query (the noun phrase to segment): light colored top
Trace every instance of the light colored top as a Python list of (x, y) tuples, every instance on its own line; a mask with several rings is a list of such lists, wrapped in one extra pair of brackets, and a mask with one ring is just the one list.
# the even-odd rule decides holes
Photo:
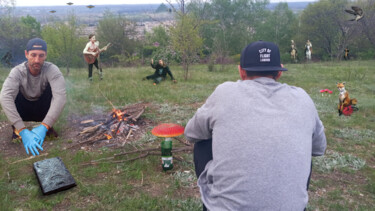
[(99, 41), (97, 41), (93, 43), (90, 40), (86, 45), (83, 51), (83, 54), (93, 54), (91, 53), (99, 51)]
[(307, 183), (309, 175), (312, 155), (317, 156), (324, 154), (326, 147), (326, 139), (323, 125), (319, 118), (315, 105), (309, 96), (303, 89), (285, 84), (281, 84), (270, 78), (263, 77), (252, 80), (240, 80), (236, 82), (226, 82), (218, 86), (205, 103), (188, 122), (185, 129), (185, 136), (191, 143), (212, 138), (212, 146), (213, 160), (209, 161), (198, 180), (202, 201), (209, 210), (303, 210), (308, 203)]
[(49, 62), (44, 62), (39, 75), (35, 76), (31, 75), (28, 68), (28, 62), (21, 63), (12, 69), (9, 75), (6, 79), (3, 85), (0, 96), (0, 102), (4, 112), (11, 123), (18, 130), (25, 127), (24, 123), (18, 112), (15, 104), (15, 100), (19, 92), (29, 101), (34, 101), (38, 100), (46, 88), (49, 83), (52, 91), (52, 99), (50, 107), (43, 121), (41, 121), (51, 127), (52, 127), (61, 113), (66, 102), (66, 93), (64, 77), (57, 66)]

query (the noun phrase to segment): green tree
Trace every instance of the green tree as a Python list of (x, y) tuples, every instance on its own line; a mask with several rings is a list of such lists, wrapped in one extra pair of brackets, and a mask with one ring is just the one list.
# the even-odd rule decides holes
[(40, 37), (41, 35), (41, 25), (35, 18), (28, 15), (25, 17), (21, 17), (21, 25), (23, 28), (23, 32), (27, 34), (32, 37)]
[(136, 38), (135, 23), (120, 15), (116, 15), (109, 11), (106, 11), (103, 16), (99, 23), (97, 30), (97, 39), (102, 43), (112, 43), (112, 45), (105, 54), (101, 57), (103, 61), (121, 63), (124, 65), (132, 63), (139, 58), (135, 54), (139, 43)]
[(21, 62), (21, 61), (25, 60), (24, 53), (25, 48), (28, 40), (35, 37), (40, 36), (40, 23), (36, 21), (36, 19), (30, 16), (24, 17), (18, 18), (20, 17), (14, 17), (12, 13), (8, 13), (1, 16), (0, 21), (0, 51), (3, 53), (10, 52), (17, 63)]
[(153, 28), (151, 32), (147, 32), (145, 36), (145, 40), (143, 48), (143, 54), (146, 58), (151, 56), (155, 60), (162, 59), (166, 62), (168, 63), (173, 60), (176, 60), (174, 52), (171, 48), (170, 43), (170, 36), (168, 32), (167, 31), (166, 26), (162, 25)]
[(255, 33), (265, 20), (267, 16), (266, 5), (270, 2), (267, 0), (238, 0), (234, 1), (220, 0), (213, 0), (208, 2), (204, 2), (199, 0), (195, 0), (188, 6), (189, 12), (193, 13), (202, 20), (201, 34), (204, 39), (204, 45), (206, 49), (214, 54), (219, 58), (223, 58), (240, 53), (243, 47), (255, 39)]
[(160, 47), (165, 47), (169, 45), (169, 40), (170, 38), (168, 33), (167, 32), (165, 27), (161, 25), (158, 26), (151, 29), (153, 31), (146, 33), (146, 41), (148, 45), (153, 45), (157, 43)]
[(201, 52), (203, 41), (199, 33), (200, 23), (194, 16), (190, 14), (184, 13), (183, 7), (181, 7), (181, 11), (177, 12), (176, 22), (175, 26), (170, 27), (171, 39), (171, 44), (173, 49), (180, 55), (181, 59), (181, 63), (183, 67), (184, 71), (184, 79), (187, 80), (189, 76), (189, 65), (196, 61), (198, 56), (198, 53)]
[(334, 58), (340, 56), (349, 38), (352, 33), (348, 33), (351, 28), (347, 27), (347, 23), (344, 10), (349, 1), (346, 0), (321, 0), (313, 4), (309, 4), (307, 8), (301, 13), (301, 33), (304, 38), (304, 42), (300, 40), (300, 43), (304, 43), (308, 38), (313, 44), (313, 54), (317, 55), (322, 58)]
[(85, 47), (86, 39), (79, 36), (81, 34), (81, 30), (78, 24), (76, 16), (73, 12), (68, 17), (67, 23), (61, 22), (55, 22), (52, 24), (47, 25), (43, 28), (42, 33), (43, 38), (48, 44), (48, 60), (55, 63), (57, 66), (61, 65), (67, 67), (67, 76), (70, 72), (70, 67), (75, 66), (81, 66), (82, 62), (82, 49)]
[(298, 24), (297, 16), (289, 8), (287, 3), (279, 3), (276, 7), (274, 11), (265, 13), (266, 19), (264, 23), (257, 28), (256, 34), (257, 40), (263, 40), (270, 41), (276, 43), (279, 47), (281, 52), (288, 52), (290, 47), (290, 42), (293, 38), (296, 32), (295, 29)]

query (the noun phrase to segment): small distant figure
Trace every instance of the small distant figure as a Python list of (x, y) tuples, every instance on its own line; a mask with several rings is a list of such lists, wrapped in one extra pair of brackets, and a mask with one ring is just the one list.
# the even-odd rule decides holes
[(12, 54), (8, 51), (2, 58), (2, 60), (1, 58), (2, 62), (3, 62), (8, 66), (6, 67), (10, 67), (12, 66), (11, 63), (12, 58)]
[(344, 58), (345, 60), (349, 60), (350, 59), (349, 54), (349, 50), (347, 46), (344, 50)]
[(290, 48), (291, 61), (295, 63), (297, 62), (298, 54), (297, 55), (297, 50), (294, 40), (291, 40), (291, 50)]
[(151, 67), (156, 70), (155, 71), (154, 74), (144, 77), (143, 80), (150, 80), (150, 79), (154, 80), (154, 85), (158, 84), (163, 80), (166, 78), (167, 74), (171, 77), (171, 81), (172, 79), (175, 84), (177, 82), (170, 70), (169, 68), (161, 58), (155, 66), (154, 61), (155, 60), (151, 59)]
[[(343, 115), (342, 114), (346, 115), (350, 115), (353, 110), (352, 107), (353, 107), (353, 105), (356, 110), (358, 109), (354, 106), (357, 104), (357, 99), (355, 98), (351, 98), (349, 97), (349, 93), (345, 88), (345, 82), (339, 83), (339, 82), (336, 84), (339, 91), (339, 100), (338, 109), (339, 115)], [(351, 107), (347, 114), (346, 112), (345, 114), (345, 108), (348, 108), (346, 107)]]
[(86, 45), (83, 51), (85, 61), (87, 62), (89, 71), (88, 78), (91, 83), (92, 79), (93, 81), (92, 76), (93, 67), (94, 65), (99, 72), (100, 78), (101, 81), (103, 78), (103, 74), (101, 64), (99, 61), (99, 57), (101, 52), (106, 51), (109, 46), (111, 45), (110, 43), (105, 46), (104, 48), (100, 49), (99, 48), (99, 41), (97, 41), (95, 36), (94, 34), (90, 34), (89, 37), (89, 41)]
[(353, 9), (351, 10), (347, 10), (347, 9), (344, 11), (355, 16), (355, 18), (348, 20), (351, 21), (358, 21), (364, 17), (364, 15), (363, 11), (360, 7), (354, 6), (350, 7)]
[(307, 41), (305, 45), (305, 52), (306, 58), (309, 62), (311, 60), (312, 50), (312, 44), (309, 39), (308, 41), (307, 39)]

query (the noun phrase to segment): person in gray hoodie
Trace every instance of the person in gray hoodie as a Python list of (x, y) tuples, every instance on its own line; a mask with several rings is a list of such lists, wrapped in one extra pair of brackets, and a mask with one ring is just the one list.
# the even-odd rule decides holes
[[(39, 38), (35, 38), (28, 41), (26, 46), (25, 55), (27, 61), (20, 64), (13, 68), (3, 84), (0, 95), (0, 101), (2, 108), (13, 128), (13, 138), (20, 137), (28, 155), (30, 151), (34, 155), (39, 155), (38, 149), (43, 151), (42, 144), (48, 132), (57, 136), (57, 134), (52, 127), (60, 115), (66, 102), (66, 91), (64, 78), (58, 67), (50, 62), (46, 62), (47, 52), (47, 45), (45, 41)], [(24, 121), (30, 121), (41, 122), (41, 124), (31, 130), (26, 128)]]
[(286, 69), (281, 66), (279, 48), (273, 42), (257, 41), (246, 46), (242, 52), (238, 68), (241, 79), (235, 82), (226, 82), (218, 86), (188, 122), (185, 129), (185, 138), (194, 143), (194, 162), (204, 210), (305, 210), (308, 200), (308, 183), (310, 178), (312, 156), (320, 156), (324, 154), (326, 149), (326, 139), (323, 125), (313, 102), (307, 93), (301, 88), (277, 82)]

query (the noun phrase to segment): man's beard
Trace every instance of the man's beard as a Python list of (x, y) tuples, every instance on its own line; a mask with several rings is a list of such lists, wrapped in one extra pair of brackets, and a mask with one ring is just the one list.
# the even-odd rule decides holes
[(31, 67), (33, 71), (35, 71), (39, 72), (40, 71), (43, 64), (44, 63), (34, 63), (30, 65), (32, 66)]

